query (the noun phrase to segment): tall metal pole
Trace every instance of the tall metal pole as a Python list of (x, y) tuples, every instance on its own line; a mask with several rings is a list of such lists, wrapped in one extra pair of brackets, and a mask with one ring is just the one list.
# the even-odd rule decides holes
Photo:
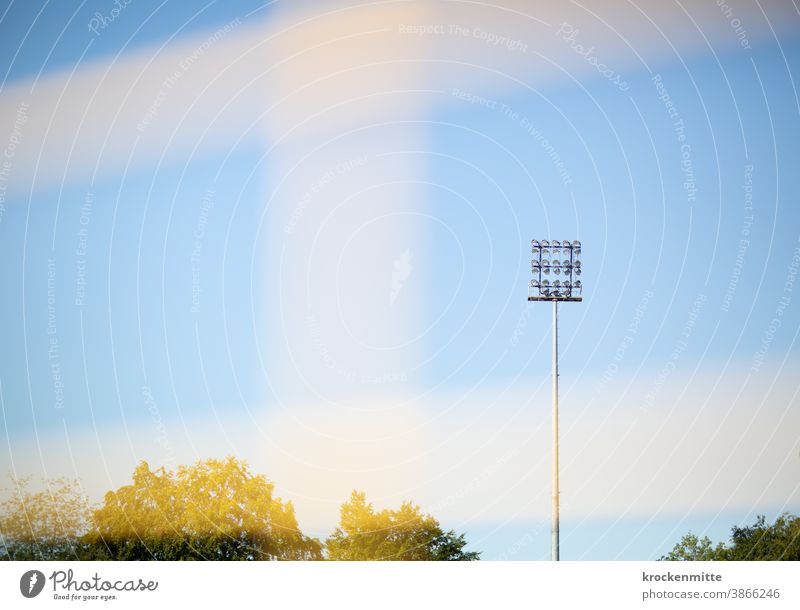
[[(559, 561), (560, 557), (559, 528), (560, 524), (559, 453), (558, 408), (558, 302), (581, 302), (583, 286), (580, 277), (582, 273), (580, 241), (539, 240), (531, 240), (531, 252), (533, 256), (531, 262), (532, 276), (528, 297), (528, 301), (553, 301), (552, 334), (552, 465), (551, 560)], [(561, 278), (550, 280), (550, 273)], [(559, 257), (563, 252), (564, 258)]]
[(559, 447), (558, 418), (558, 345), (557, 312), (558, 301), (553, 300), (552, 355), (552, 434), (553, 438), (552, 455), (552, 504), (551, 527), (551, 560), (559, 561)]

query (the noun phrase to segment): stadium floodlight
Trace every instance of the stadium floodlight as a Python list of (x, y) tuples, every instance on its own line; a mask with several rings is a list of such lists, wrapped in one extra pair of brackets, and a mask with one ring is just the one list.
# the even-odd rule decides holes
[[(582, 274), (580, 255), (582, 250), (579, 241), (565, 241), (532, 240), (531, 244), (532, 258), (531, 263), (533, 278), (539, 282), (536, 287), (532, 283), (528, 298), (529, 301), (582, 301), (580, 281), (576, 284), (575, 279)], [(564, 280), (556, 296), (550, 290), (546, 296), (542, 291), (543, 287), (542, 281), (544, 276), (559, 276)]]
[[(558, 302), (578, 302), (582, 301), (581, 264), (581, 241), (557, 240), (531, 240), (533, 278), (530, 283), (528, 301), (551, 301), (553, 305), (552, 330), (552, 435), (553, 439), (552, 456), (552, 504), (551, 527), (551, 559), (558, 562), (560, 553), (559, 544), (559, 444), (558, 421)], [(550, 282), (551, 272), (555, 278)]]

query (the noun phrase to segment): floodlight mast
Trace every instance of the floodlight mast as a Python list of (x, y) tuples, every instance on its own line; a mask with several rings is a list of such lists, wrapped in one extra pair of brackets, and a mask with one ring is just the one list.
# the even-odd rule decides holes
[[(559, 454), (558, 407), (558, 302), (582, 302), (582, 283), (580, 279), (582, 272), (580, 259), (581, 253), (581, 245), (579, 241), (565, 241), (531, 240), (531, 250), (533, 257), (531, 262), (533, 278), (530, 283), (528, 301), (549, 301), (553, 302), (552, 331), (552, 480), (551, 529), (551, 560), (558, 561), (560, 556), (559, 541), (560, 512), (559, 507)], [(564, 282), (559, 279), (550, 281), (549, 277), (551, 273), (555, 276), (560, 276), (563, 272)]]

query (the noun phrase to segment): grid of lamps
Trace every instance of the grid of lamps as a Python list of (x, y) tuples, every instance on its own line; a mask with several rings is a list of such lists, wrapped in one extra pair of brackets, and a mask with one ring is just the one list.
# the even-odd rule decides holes
[(581, 241), (537, 240), (531, 240), (531, 247), (532, 256), (531, 264), (533, 278), (530, 283), (528, 301), (582, 301), (581, 262)]

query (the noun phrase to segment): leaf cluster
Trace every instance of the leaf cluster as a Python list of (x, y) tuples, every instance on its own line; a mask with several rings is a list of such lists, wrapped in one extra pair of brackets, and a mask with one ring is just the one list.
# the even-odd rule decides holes
[(340, 525), (326, 541), (328, 558), (334, 560), (405, 560), (450, 561), (475, 560), (479, 558), (479, 553), (465, 551), (466, 541), (463, 534), (458, 536), (452, 531), (443, 531), (436, 519), (429, 515), (423, 514), (420, 508), (406, 501), (397, 510), (387, 509), (376, 511), (371, 503), (367, 503), (365, 493), (353, 491), (349, 501), (340, 508)]
[(730, 542), (726, 544), (721, 542), (714, 546), (708, 537), (699, 538), (691, 533), (684, 536), (667, 555), (661, 557), (661, 560), (678, 561), (710, 561), (785, 560), (796, 561), (800, 560), (800, 516), (783, 513), (771, 524), (767, 523), (764, 516), (758, 516), (754, 524), (747, 526), (734, 526), (731, 531)]
[(442, 529), (437, 520), (407, 501), (397, 510), (375, 510), (363, 493), (355, 492), (341, 508), (341, 524), (323, 545), (316, 539), (305, 536), (299, 529), (292, 504), (276, 497), (274, 485), (262, 475), (251, 474), (246, 464), (231, 457), (223, 460), (209, 459), (175, 469), (152, 468), (144, 461), (135, 468), (131, 483), (106, 493), (102, 504), (93, 511), (78, 482), (60, 479), (46, 483), (44, 491), (31, 491), (28, 479), (13, 479), (13, 490), (0, 505), (0, 559), (21, 560), (57, 559), (110, 560), (316, 560), (326, 558), (334, 560), (476, 560), (480, 554), (463, 550), (467, 544), (464, 535)]
[(89, 528), (91, 516), (90, 504), (78, 481), (62, 478), (48, 481), (42, 490), (32, 491), (30, 478), (19, 478), (11, 476), (11, 489), (3, 490), (5, 499), (0, 502), (0, 559), (23, 560), (59, 559), (63, 560), (80, 558), (83, 550), (80, 538)]

